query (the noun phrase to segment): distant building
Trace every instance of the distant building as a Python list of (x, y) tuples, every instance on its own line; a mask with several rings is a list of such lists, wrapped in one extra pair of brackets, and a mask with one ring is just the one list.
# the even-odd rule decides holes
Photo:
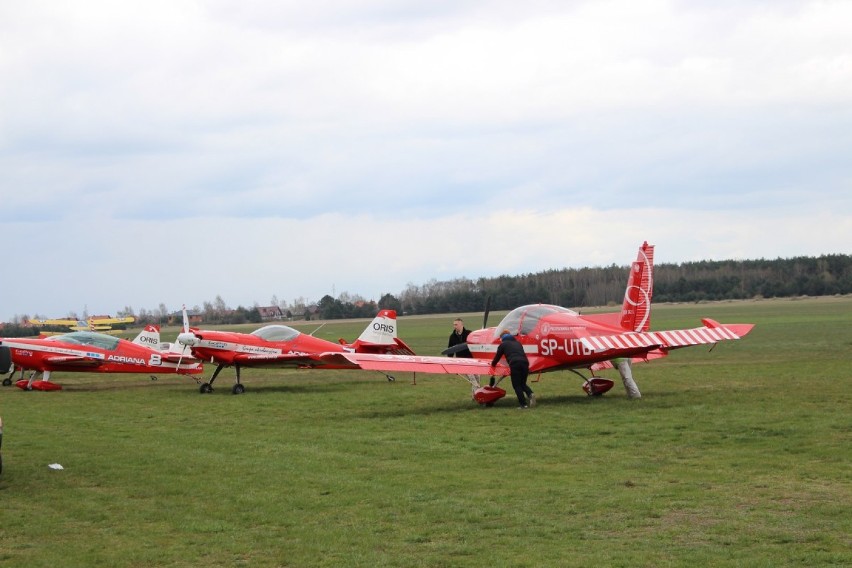
[[(194, 310), (187, 309), (187, 316), (190, 324), (199, 324), (203, 322), (202, 313)], [(182, 311), (177, 311), (169, 314), (169, 322), (172, 324), (182, 325), (183, 314)]]
[(257, 309), (260, 315), (262, 321), (281, 320), (285, 318), (285, 314), (284, 314), (279, 306), (269, 306), (265, 307), (258, 307)]

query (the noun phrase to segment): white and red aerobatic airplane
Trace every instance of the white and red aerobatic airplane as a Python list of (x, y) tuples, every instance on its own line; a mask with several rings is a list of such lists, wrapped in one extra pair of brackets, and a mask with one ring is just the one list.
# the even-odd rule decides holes
[[(58, 390), (62, 386), (50, 381), (51, 373), (56, 371), (75, 372), (157, 374), (197, 374), (202, 372), (202, 364), (197, 360), (173, 349), (170, 344), (160, 342), (159, 327), (148, 325), (131, 341), (100, 333), (88, 331), (80, 331), (40, 338), (0, 338), (0, 365), (2, 373), (20, 371), (22, 375), (27, 370), (33, 372), (28, 380), (22, 378), (15, 384), (25, 390)], [(11, 384), (11, 375), (2, 384)], [(34, 380), (40, 375), (40, 380)]]
[(326, 360), (321, 356), (333, 353), (387, 354), (406, 355), (415, 353), (397, 336), (396, 311), (384, 309), (369, 323), (357, 340), (350, 344), (341, 339), (336, 343), (302, 333), (288, 326), (275, 324), (262, 327), (249, 334), (233, 332), (190, 328), (184, 310), (184, 332), (178, 335), (177, 343), (189, 349), (194, 357), (217, 365), (210, 380), (200, 385), (200, 393), (212, 393), (215, 379), (223, 368), (233, 366), (236, 372), (235, 383), (232, 388), (232, 394), (244, 393), (245, 387), (240, 381), (240, 370), (245, 367), (264, 368), (352, 368), (351, 364), (344, 361), (342, 367), (335, 362)]

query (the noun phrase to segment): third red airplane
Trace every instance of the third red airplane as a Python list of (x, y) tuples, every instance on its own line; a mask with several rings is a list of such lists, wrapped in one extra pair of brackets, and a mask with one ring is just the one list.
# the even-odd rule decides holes
[[(531, 374), (561, 370), (572, 371), (584, 379), (583, 388), (589, 395), (601, 395), (613, 386), (613, 381), (594, 375), (597, 371), (608, 368), (617, 368), (629, 398), (640, 398), (641, 394), (632, 376), (631, 363), (666, 357), (670, 351), (689, 346), (715, 344), (721, 341), (740, 339), (752, 330), (754, 324), (722, 324), (710, 319), (703, 319), (700, 327), (689, 329), (650, 331), (651, 302), (653, 289), (653, 259), (654, 247), (646, 242), (639, 249), (636, 260), (631, 264), (621, 312), (583, 315), (568, 308), (546, 304), (525, 305), (510, 311), (497, 326), (471, 332), (466, 343), (454, 348), (468, 347), (474, 359), (449, 358), (434, 356), (408, 356), (345, 352), (324, 354), (321, 359), (337, 366), (381, 371), (412, 372), (462, 375), (474, 385), (473, 399), (481, 403), (490, 403), (506, 393), (501, 389), (478, 385), (477, 375), (507, 376), (509, 369), (503, 362), (492, 370), (490, 364), (504, 333), (510, 333), (522, 344), (529, 360)], [(584, 376), (579, 370), (586, 370), (589, 376)]]

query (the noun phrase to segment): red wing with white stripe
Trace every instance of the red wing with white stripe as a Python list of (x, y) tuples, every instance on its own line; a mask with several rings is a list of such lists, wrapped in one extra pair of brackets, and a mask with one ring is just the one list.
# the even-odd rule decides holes
[(322, 354), (321, 359), (328, 364), (343, 367), (349, 367), (370, 370), (397, 372), (414, 372), (436, 374), (468, 374), (505, 376), (509, 374), (509, 367), (501, 363), (492, 369), (488, 361), (482, 359), (460, 358), (452, 358), (432, 356), (373, 354), (344, 352)]
[(740, 339), (751, 331), (753, 324), (722, 324), (710, 319), (703, 319), (704, 326), (697, 328), (681, 330), (672, 330), (648, 332), (629, 332), (612, 335), (588, 336), (581, 338), (585, 346), (596, 353), (604, 352), (609, 350), (616, 351), (643, 349), (650, 351), (658, 349), (665, 351), (685, 347), (707, 344), (714, 344), (720, 341)]

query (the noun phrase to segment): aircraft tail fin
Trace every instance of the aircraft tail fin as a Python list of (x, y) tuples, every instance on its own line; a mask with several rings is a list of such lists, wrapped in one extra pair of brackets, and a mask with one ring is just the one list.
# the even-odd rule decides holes
[(355, 348), (359, 344), (382, 345), (391, 345), (395, 343), (394, 340), (397, 337), (396, 314), (395, 310), (380, 310), (376, 316), (364, 330), (353, 345)]
[(156, 349), (160, 349), (160, 339), (159, 326), (152, 324), (148, 324), (143, 329), (132, 341), (133, 343)]
[(383, 309), (377, 315), (365, 329), (356, 341), (350, 346), (358, 353), (378, 353), (415, 354), (397, 335), (397, 322), (395, 310)]
[(649, 245), (646, 240), (640, 247), (636, 259), (632, 264), (622, 306), (620, 324), (623, 329), (639, 332), (648, 331), (650, 327), (651, 305), (653, 290), (653, 265), (654, 245)]

